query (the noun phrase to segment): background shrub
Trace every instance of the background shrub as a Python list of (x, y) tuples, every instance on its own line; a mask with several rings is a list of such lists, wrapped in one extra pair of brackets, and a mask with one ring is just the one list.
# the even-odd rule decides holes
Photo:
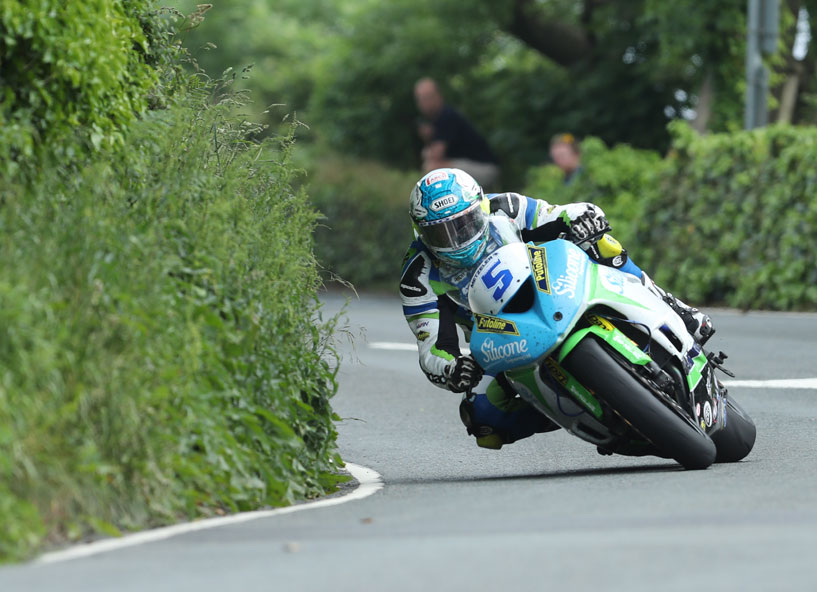
[(808, 127), (774, 126), (753, 131), (699, 136), (684, 125), (672, 125), (674, 144), (656, 188), (647, 201), (636, 230), (644, 249), (644, 263), (654, 270), (656, 279), (696, 302), (708, 302), (750, 309), (814, 310), (817, 304), (817, 201), (814, 194), (817, 189), (817, 129)]
[(610, 149), (591, 137), (582, 143), (584, 171), (568, 186), (561, 185), (561, 174), (553, 165), (532, 170), (526, 193), (558, 202), (590, 200), (601, 206), (610, 218), (614, 235), (624, 243), (638, 264), (665, 287), (695, 303), (717, 304), (750, 309), (815, 309), (817, 303), (817, 202), (814, 198), (817, 179), (814, 163), (817, 156), (817, 129), (802, 127), (776, 126), (748, 132), (699, 135), (682, 123), (671, 124), (674, 145), (664, 160), (652, 152), (634, 150), (620, 145)]
[(317, 258), (327, 270), (360, 287), (393, 290), (399, 278), (400, 263), (413, 237), (408, 211), (409, 193), (421, 176), (421, 172), (401, 172), (372, 161), (352, 160), (335, 155), (316, 158), (309, 175), (309, 195), (316, 208), (321, 211), (324, 217), (315, 232)]
[(613, 229), (612, 234), (637, 256), (633, 248), (642, 246), (636, 234), (635, 222), (641, 218), (647, 201), (654, 192), (661, 174), (663, 165), (659, 154), (652, 151), (635, 149), (623, 143), (608, 149), (599, 138), (589, 137), (581, 142), (582, 169), (569, 184), (564, 185), (562, 171), (552, 164), (529, 170), (528, 182), (523, 192), (529, 196), (558, 204), (587, 201), (602, 207), (610, 222)]

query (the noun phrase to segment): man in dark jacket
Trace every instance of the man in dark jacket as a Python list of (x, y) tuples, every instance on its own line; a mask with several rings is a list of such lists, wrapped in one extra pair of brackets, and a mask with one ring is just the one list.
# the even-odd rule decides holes
[(453, 167), (466, 171), (484, 187), (492, 187), (498, 179), (499, 171), (496, 158), (485, 140), (465, 118), (462, 114), (446, 103), (435, 81), (429, 78), (422, 78), (415, 84), (414, 93), (417, 106), (424, 119), (420, 124), (419, 132), (425, 143), (422, 155), (425, 172), (444, 167)]

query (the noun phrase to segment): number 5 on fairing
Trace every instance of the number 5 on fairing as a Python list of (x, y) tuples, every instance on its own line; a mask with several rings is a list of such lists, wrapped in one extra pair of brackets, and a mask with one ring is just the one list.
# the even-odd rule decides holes
[(503, 269), (493, 273), (502, 261), (496, 261), (494, 265), (483, 274), (481, 278), (486, 287), (490, 289), (499, 284), (498, 288), (494, 291), (492, 295), (495, 301), (499, 301), (505, 292), (510, 286), (513, 279), (513, 275), (509, 269)]

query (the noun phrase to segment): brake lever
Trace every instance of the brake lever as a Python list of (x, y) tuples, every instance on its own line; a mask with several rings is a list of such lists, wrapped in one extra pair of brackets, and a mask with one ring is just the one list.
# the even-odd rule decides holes
[(725, 360), (728, 356), (723, 352), (721, 351), (717, 354), (711, 352), (707, 355), (707, 359), (710, 364), (715, 368), (721, 371), (725, 374), (733, 378), (735, 378), (736, 375), (724, 367), (723, 364)]
[(562, 232), (555, 238), (560, 239), (567, 240), (575, 245), (580, 247), (584, 244), (593, 241), (597, 241), (612, 229), (608, 224), (603, 230), (584, 239), (576, 240), (575, 236), (568, 232)]

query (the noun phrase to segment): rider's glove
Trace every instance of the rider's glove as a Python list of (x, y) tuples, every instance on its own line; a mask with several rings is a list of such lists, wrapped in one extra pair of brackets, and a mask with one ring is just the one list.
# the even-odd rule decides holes
[(484, 372), (475, 361), (473, 357), (469, 356), (460, 356), (447, 365), (444, 371), (446, 381), (446, 385), (449, 390), (456, 393), (463, 392), (477, 385), (480, 381)]
[(610, 226), (605, 216), (599, 210), (593, 209), (589, 209), (571, 221), (569, 233), (575, 243), (582, 243), (601, 236), (606, 232), (610, 230)]

